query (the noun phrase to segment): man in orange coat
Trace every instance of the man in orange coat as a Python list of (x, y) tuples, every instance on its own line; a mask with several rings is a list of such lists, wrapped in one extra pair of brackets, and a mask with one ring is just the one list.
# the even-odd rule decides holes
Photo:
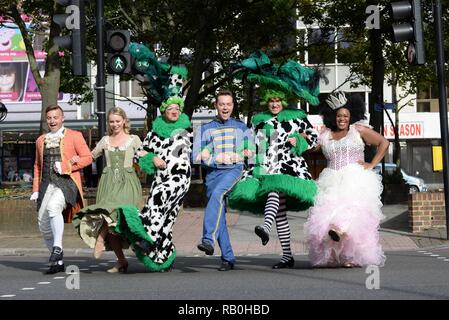
[(80, 170), (86, 166), (90, 165), (92, 161), (91, 153), (81, 133), (64, 127), (64, 114), (61, 106), (49, 106), (46, 110), (46, 119), (50, 132), (39, 137), (36, 142), (36, 157), (34, 167), (33, 192), (29, 200), (37, 201), (39, 229), (43, 235), (46, 244), (51, 254), (49, 260), (51, 264), (47, 274), (52, 274), (65, 271), (63, 260), (62, 240), (64, 228), (64, 222), (71, 222), (73, 215), (83, 207), (83, 197)]

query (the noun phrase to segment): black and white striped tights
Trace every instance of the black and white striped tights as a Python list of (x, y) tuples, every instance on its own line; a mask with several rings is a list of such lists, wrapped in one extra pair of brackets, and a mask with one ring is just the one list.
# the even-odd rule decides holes
[(283, 252), (283, 255), (280, 261), (283, 262), (287, 262), (293, 258), (290, 245), (291, 235), (290, 229), (287, 218), (286, 201), (285, 195), (282, 193), (272, 192), (268, 194), (268, 198), (265, 206), (264, 217), (264, 223), (263, 227), (267, 233), (270, 233), (272, 226), (274, 220), (276, 220), (276, 226), (279, 238)]

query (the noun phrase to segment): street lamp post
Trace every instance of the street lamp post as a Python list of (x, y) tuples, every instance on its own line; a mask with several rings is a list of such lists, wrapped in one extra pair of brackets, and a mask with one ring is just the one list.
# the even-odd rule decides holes
[[(106, 116), (105, 107), (106, 103), (105, 90), (105, 76), (104, 53), (104, 0), (96, 0), (96, 28), (97, 70), (95, 89), (96, 91), (96, 113), (98, 117), (98, 130), (99, 138), (102, 138), (106, 132)], [(98, 175), (101, 175), (103, 167), (103, 162), (98, 160), (97, 169)]]
[(443, 153), (443, 173), (444, 187), (445, 205), (446, 223), (447, 239), (449, 239), (449, 161), (448, 120), (446, 87), (445, 83), (444, 62), (443, 34), (442, 17), (442, 9), (441, 0), (435, 0), (433, 10), (436, 39), (437, 57), (437, 70), (439, 94), (439, 101), (440, 123), (441, 137)]

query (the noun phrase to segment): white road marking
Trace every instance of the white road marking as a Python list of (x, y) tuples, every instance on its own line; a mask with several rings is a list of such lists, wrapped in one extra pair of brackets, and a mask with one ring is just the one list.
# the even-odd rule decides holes
[(65, 279), (65, 277), (61, 276), (57, 276), (59, 277), (55, 277), (52, 279)]
[(31, 287), (29, 288), (22, 288), (21, 290), (25, 291), (30, 290), (35, 290), (35, 288)]
[(38, 282), (38, 284), (51, 284), (51, 282)]
[(11, 294), (4, 294), (6, 295), (1, 295), (0, 298), (7, 298), (14, 297), (17, 295)]

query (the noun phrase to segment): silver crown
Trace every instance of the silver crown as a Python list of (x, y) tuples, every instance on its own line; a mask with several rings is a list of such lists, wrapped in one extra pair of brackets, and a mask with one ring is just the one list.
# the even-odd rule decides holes
[(344, 106), (347, 102), (347, 99), (342, 91), (338, 91), (333, 94), (330, 94), (326, 102), (331, 109), (335, 110), (339, 108)]

